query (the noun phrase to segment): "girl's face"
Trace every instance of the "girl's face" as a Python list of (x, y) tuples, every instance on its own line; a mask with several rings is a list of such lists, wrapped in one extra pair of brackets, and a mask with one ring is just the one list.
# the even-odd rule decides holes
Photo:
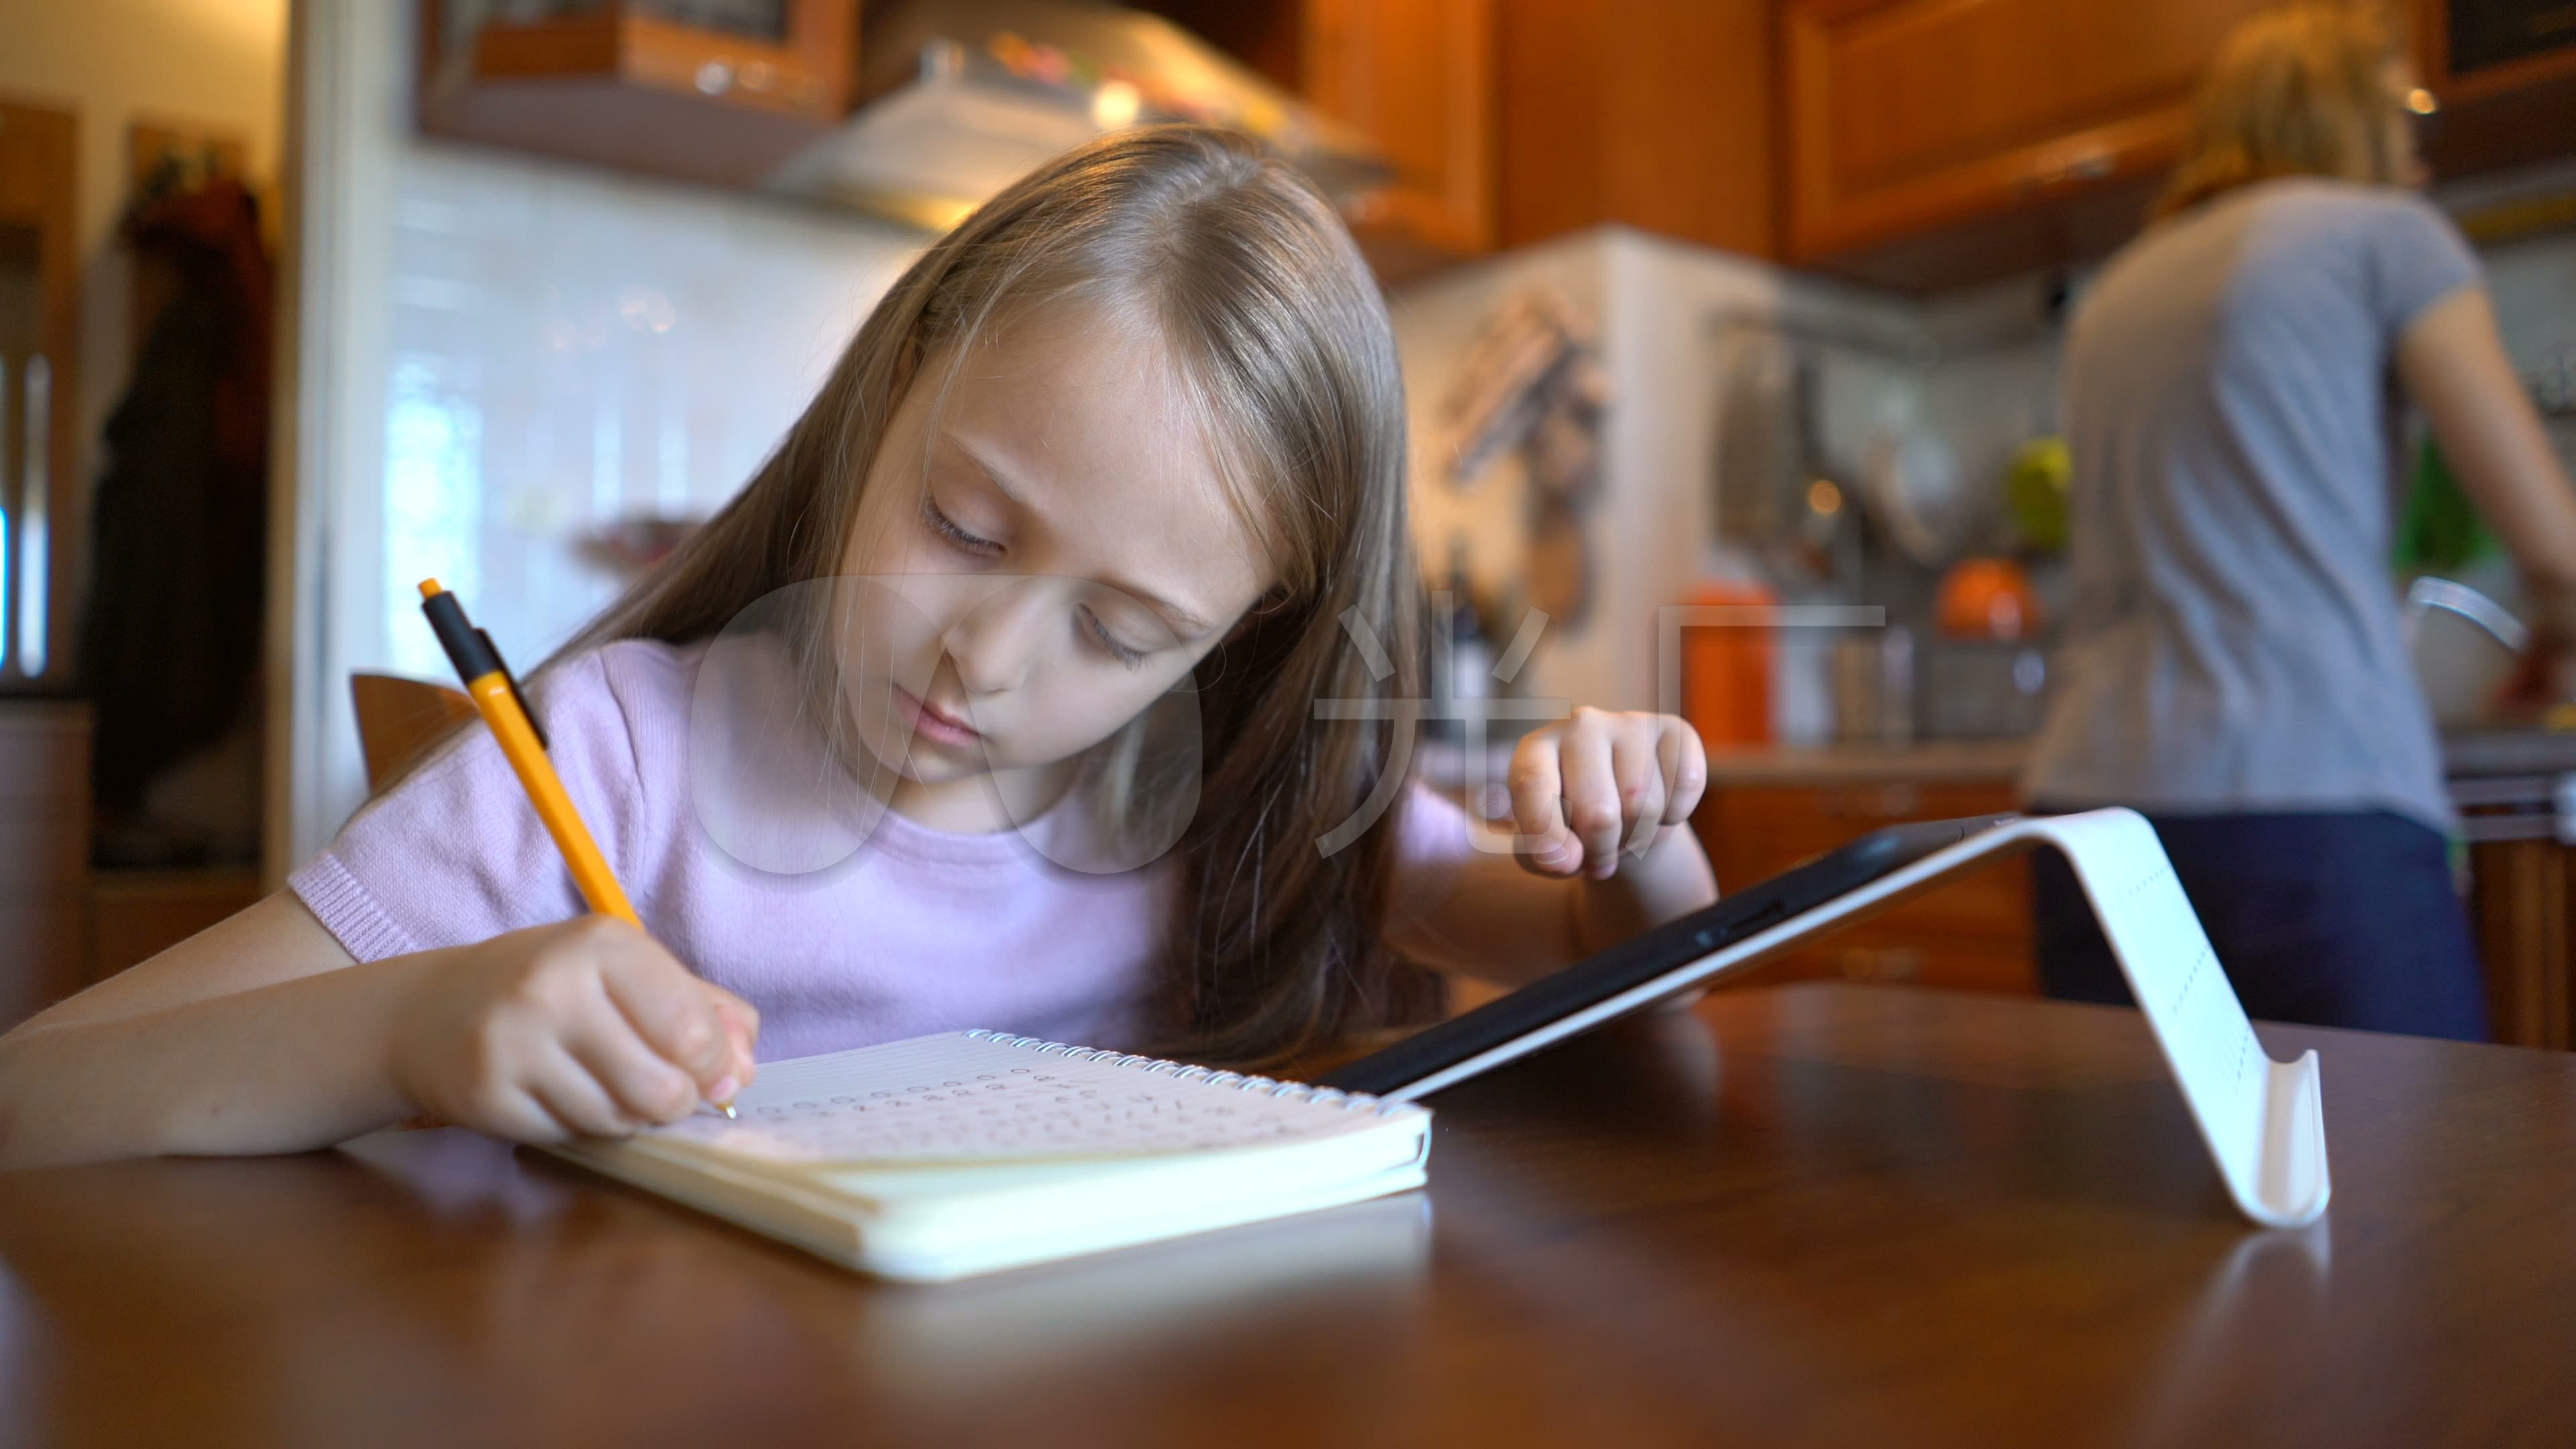
[(1181, 681), (1271, 585), (1274, 571), (1227, 496), (1215, 456), (1188, 408), (1159, 339), (1084, 316), (1014, 328), (971, 351), (943, 390), (951, 359), (933, 356), (899, 406), (868, 475), (861, 517), (842, 559), (846, 601), (839, 644), (843, 689), (868, 752), (920, 792), (960, 785), (980, 798), (986, 773), (1036, 770), (1068, 761), (1109, 737)]

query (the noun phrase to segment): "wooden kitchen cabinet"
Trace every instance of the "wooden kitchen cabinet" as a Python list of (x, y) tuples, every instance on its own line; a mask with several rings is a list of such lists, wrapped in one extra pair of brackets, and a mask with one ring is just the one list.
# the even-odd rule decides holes
[(176, 870), (103, 870), (90, 873), (85, 986), (119, 973), (252, 906), (267, 894), (255, 869), (203, 868)]
[(425, 132), (688, 180), (731, 186), (750, 185), (838, 123), (851, 107), (859, 0), (776, 0), (776, 25), (725, 28), (673, 20), (648, 0), (611, 0), (560, 6), (536, 20), (490, 19), (491, 0), (422, 0), (418, 116)]
[(1332, 118), (1357, 128), (1374, 142), (1395, 170), (1394, 180), (1345, 210), (1353, 232), (1382, 280), (1392, 282), (1492, 250), (1496, 243), (1496, 42), (1498, 7), (1515, 0), (1133, 0), (1133, 7), (1169, 19)]
[(1603, 223), (1617, 223), (1748, 255), (1777, 255), (1776, 158), (1772, 72), (1774, 0), (1508, 0), (1498, 11), (1498, 238), (1508, 248)]
[[(1394, 281), (1448, 261), (1612, 222), (1757, 256), (1776, 254), (1770, 0), (1300, 0), (1298, 90), (1320, 109), (1365, 131), (1386, 151), (1398, 178), (1353, 215), (1354, 229), (1383, 277)], [(1257, 60), (1263, 44), (1234, 46)]]
[(91, 711), (86, 703), (68, 700), (0, 698), (0, 1031), (85, 985), (89, 954), (87, 938), (90, 867)]
[(2413, 0), (2411, 15), (2418, 68), (2424, 83), (2441, 100), (2441, 111), (2426, 141), (2427, 158), (2436, 176), (2446, 178), (2565, 155), (2576, 146), (2576, 11), (2562, 5), (2494, 3), (2490, 0)]
[(2576, 917), (2576, 852), (2550, 839), (2481, 841), (2469, 847), (2472, 886), (2468, 906), (2476, 931), (2489, 1008), (2491, 1039), (2507, 1044), (2563, 1050), (2576, 1049)]
[(1772, 73), (1773, 0), (1294, 0), (1239, 4), (1210, 0), (1144, 0), (1141, 7), (1170, 18), (1378, 142), (1398, 177), (1354, 216), (1354, 229), (1382, 276), (1394, 281), (1448, 261), (1612, 222), (1757, 256), (1777, 254)]
[(1482, 254), (1495, 246), (1495, 164), (1494, 81), (1495, 0), (1416, 0), (1395, 5), (1371, 0), (1302, 0), (1302, 92), (1321, 111), (1358, 128), (1375, 140), (1395, 169), (1396, 180), (1358, 203), (1348, 219), (1382, 275), (1391, 280), (1428, 269), (1446, 260)]
[[(2037, 994), (2027, 862), (2013, 860), (1967, 872), (1902, 905), (1820, 939), (1728, 982), (1762, 984), (1818, 978)], [(1693, 822), (1724, 891), (1740, 890), (1884, 826), (1913, 821), (2005, 813), (2017, 808), (2010, 778), (1931, 781), (1892, 777), (1830, 782), (1714, 782)]]
[(1884, 285), (1924, 292), (2096, 255), (2125, 240), (2183, 141), (2191, 92), (2229, 28), (2259, 7), (2259, 0), (2159, 0), (2153, 4), (2069, 4), (2062, 0), (1783, 0), (1780, 14), (1787, 261)]

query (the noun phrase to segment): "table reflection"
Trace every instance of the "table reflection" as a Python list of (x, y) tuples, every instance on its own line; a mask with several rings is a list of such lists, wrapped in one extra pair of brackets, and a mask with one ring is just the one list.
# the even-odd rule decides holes
[[(730, 1438), (820, 1417), (932, 1426), (972, 1401), (991, 1411), (1069, 1389), (1113, 1366), (1276, 1332), (1308, 1332), (1364, 1311), (1378, 1336), (1407, 1334), (1431, 1252), (1431, 1200), (1421, 1192), (947, 1285), (881, 1285), (679, 1208), (460, 1131), (379, 1134), (334, 1152), (286, 1159), (133, 1163), (0, 1177), (0, 1381), (27, 1387), (12, 1404), (44, 1404), (46, 1436), (75, 1443), (194, 1437), (184, 1425), (268, 1423), (315, 1442), (356, 1442), (393, 1402), (438, 1399), (442, 1423), (468, 1435), (538, 1442), (661, 1440), (683, 1431)], [(154, 1377), (149, 1397), (99, 1392), (144, 1364)], [(617, 1382), (613, 1397), (576, 1387)]]

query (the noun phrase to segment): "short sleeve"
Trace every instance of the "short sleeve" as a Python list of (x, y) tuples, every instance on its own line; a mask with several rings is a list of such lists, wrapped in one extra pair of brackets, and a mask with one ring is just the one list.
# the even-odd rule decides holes
[[(570, 918), (586, 909), (564, 863), (489, 731), (475, 722), (424, 765), (355, 815), (328, 848), (289, 878), (288, 886), (357, 961), (476, 942), (516, 929)], [(586, 825), (620, 874), (632, 880), (632, 846), (640, 807), (632, 734), (598, 654), (567, 661), (535, 684), (533, 704), (549, 736), (549, 757)]]
[(1398, 833), (1393, 871), (1395, 876), (1387, 924), (1393, 930), (1403, 930), (1430, 917), (1448, 897), (1475, 854), (1471, 821), (1460, 804), (1416, 781), (1409, 782), (1396, 825)]
[(1415, 780), (1408, 785), (1406, 804), (1399, 821), (1399, 860), (1409, 869), (1436, 868), (1465, 862), (1472, 854), (1471, 824), (1462, 806)]
[(2435, 206), (2420, 197), (2408, 196), (2389, 209), (2372, 235), (2372, 272), (2377, 310), (2385, 334), (2393, 339), (2408, 329), (2427, 307), (2482, 279), (2479, 261), (2457, 229)]

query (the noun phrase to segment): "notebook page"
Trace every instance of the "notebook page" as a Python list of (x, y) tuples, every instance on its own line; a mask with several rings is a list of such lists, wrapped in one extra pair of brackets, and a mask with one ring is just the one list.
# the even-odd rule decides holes
[(1138, 1066), (1086, 1059), (954, 1033), (766, 1065), (736, 1102), (736, 1122), (704, 1113), (644, 1135), (777, 1163), (942, 1163), (1171, 1153), (1307, 1139), (1366, 1130), (1382, 1120), (1373, 1108), (1303, 1100)]

